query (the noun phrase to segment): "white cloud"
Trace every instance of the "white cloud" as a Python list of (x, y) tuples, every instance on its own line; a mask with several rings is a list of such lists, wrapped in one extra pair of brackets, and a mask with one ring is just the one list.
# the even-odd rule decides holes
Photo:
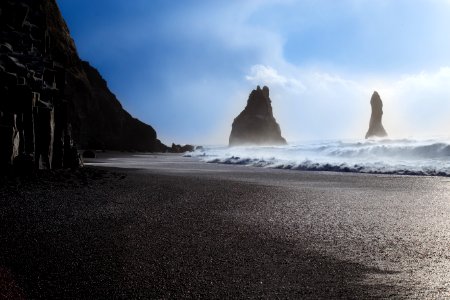
[(368, 126), (370, 115), (370, 98), (374, 90), (379, 91), (384, 103), (384, 117), (383, 122), (391, 137), (419, 137), (450, 134), (450, 84), (450, 67), (444, 67), (434, 72), (422, 72), (384, 80), (379, 78), (366, 79), (362, 75), (353, 80), (338, 74), (315, 70), (303, 70), (291, 65), (288, 71), (281, 71), (272, 66), (254, 65), (245, 79), (255, 84), (264, 84), (270, 86), (275, 115), (288, 139), (293, 140), (309, 138), (362, 138)]
[(391, 84), (387, 84), (386, 93), (389, 98), (388, 103), (395, 115), (390, 113), (387, 122), (392, 123), (399, 135), (407, 136), (426, 135), (450, 135), (450, 95), (450, 67), (443, 67), (434, 72), (421, 72), (417, 74), (412, 74), (406, 75)]
[(275, 116), (281, 127), (283, 133), (288, 140), (310, 139), (340, 137), (354, 137), (363, 136), (366, 124), (364, 119), (370, 116), (370, 105), (368, 111), (366, 103), (371, 99), (366, 90), (355, 82), (338, 75), (317, 70), (302, 69), (285, 63), (283, 68), (276, 69), (275, 67), (264, 65), (253, 65), (245, 78), (253, 84), (268, 85), (271, 91), (271, 97)]
[(293, 92), (299, 93), (303, 92), (306, 88), (301, 81), (295, 78), (287, 77), (280, 74), (273, 68), (269, 66), (259, 65), (255, 65), (251, 67), (250, 74), (245, 77), (245, 79), (255, 84), (259, 84), (271, 86), (278, 86), (282, 88), (291, 90)]
[[(445, 67), (433, 72), (412, 72), (425, 66), (429, 68), (450, 64), (447, 60), (450, 47), (448, 36), (449, 10), (442, 7), (443, 1), (417, 1), (413, 6), (407, 1), (283, 1), (284, 9), (279, 11), (281, 0), (205, 1), (198, 5), (188, 5), (172, 10), (154, 24), (152, 15), (129, 16), (112, 24), (108, 22), (96, 30), (89, 29), (81, 41), (81, 49), (95, 55), (97, 61), (105, 60), (104, 65), (113, 65), (125, 61), (130, 49), (152, 49), (161, 42), (171, 41), (173, 48), (168, 47), (167, 52), (184, 49), (193, 55), (179, 57), (175, 54), (164, 64), (147, 64), (161, 59), (154, 54), (142, 55), (142, 62), (121, 73), (128, 77), (123, 80), (116, 79), (114, 89), (126, 99), (137, 101), (133, 93), (139, 94), (143, 104), (136, 105), (138, 114), (147, 111), (154, 112), (147, 121), (172, 140), (194, 139), (195, 134), (201, 139), (208, 133), (215, 134), (217, 125), (225, 127), (214, 141), (226, 141), (232, 120), (242, 110), (249, 92), (258, 85), (269, 85), (275, 114), (283, 133), (288, 139), (321, 138), (364, 137), (370, 117), (370, 98), (373, 90), (378, 90), (385, 104), (384, 124), (390, 136), (411, 136), (419, 133), (425, 135), (450, 132), (450, 68)], [(158, 68), (158, 78), (163, 84), (152, 86), (146, 71)], [(408, 62), (402, 71), (390, 69), (390, 64), (398, 60)], [(219, 60), (234, 66), (225, 72), (222, 65), (213, 68)], [(169, 132), (173, 120), (182, 120), (183, 124)], [(141, 70), (134, 83), (130, 89), (129, 77)], [(413, 74), (401, 76), (395, 73), (407, 70)], [(294, 44), (295, 51), (286, 46), (288, 41)], [(150, 10), (153, 5), (141, 0)], [(153, 89), (162, 91), (156, 98)], [(362, 65), (367, 61), (378, 63)], [(203, 71), (192, 75), (199, 69)]]

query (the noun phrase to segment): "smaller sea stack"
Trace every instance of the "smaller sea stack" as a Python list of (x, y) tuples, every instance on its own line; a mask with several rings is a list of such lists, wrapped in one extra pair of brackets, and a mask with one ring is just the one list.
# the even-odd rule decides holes
[(269, 96), (269, 89), (266, 85), (262, 89), (257, 85), (257, 89), (252, 91), (249, 96), (246, 107), (234, 120), (231, 133), (229, 139), (229, 146), (248, 145), (282, 145), (286, 144), (286, 140), (281, 135), (280, 127), (273, 115), (270, 97)]
[(387, 134), (382, 124), (383, 106), (383, 104), (378, 92), (374, 91), (373, 95), (372, 95), (370, 103), (371, 103), (372, 111), (369, 127), (368, 131), (366, 134), (365, 138), (367, 139), (371, 137), (383, 137), (387, 136)]

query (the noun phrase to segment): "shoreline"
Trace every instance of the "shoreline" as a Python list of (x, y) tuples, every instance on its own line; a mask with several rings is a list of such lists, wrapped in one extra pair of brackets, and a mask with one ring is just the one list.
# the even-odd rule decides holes
[(155, 155), (144, 169), (132, 169), (90, 166), (67, 178), (44, 178), (36, 184), (24, 183), (16, 188), (0, 188), (1, 243), (0, 278), (10, 278), (28, 298), (86, 298), (181, 298), (185, 297), (218, 298), (386, 298), (444, 298), (449, 296), (448, 253), (450, 221), (446, 219), (450, 212), (450, 205), (445, 197), (450, 193), (450, 183), (446, 177), (397, 176), (350, 173), (298, 172), (202, 163), (179, 155)]
[[(267, 172), (275, 171), (302, 172), (325, 174), (329, 173), (337, 175), (344, 173), (345, 174), (375, 175), (396, 176), (430, 177), (449, 178), (450, 174), (439, 172), (431, 173), (407, 171), (400, 173), (397, 171), (356, 171), (356, 169), (343, 169), (335, 167), (331, 168), (305, 168), (263, 166), (265, 165), (258, 166), (246, 164), (222, 162), (210, 161), (205, 161), (201, 159), (201, 156), (193, 156), (189, 153), (169, 153), (147, 152), (123, 152), (115, 151), (101, 152), (97, 151), (97, 158), (84, 158), (84, 162), (89, 166), (100, 166), (115, 167), (121, 169), (126, 169), (130, 167), (129, 165), (130, 161), (123, 161), (123, 164), (115, 164), (115, 162), (109, 159), (119, 159), (123, 158), (128, 159), (134, 156), (142, 158), (146, 157), (152, 159), (160, 157), (174, 158), (181, 162), (185, 162), (180, 159), (181, 157), (193, 161), (204, 164), (237, 167), (244, 167), (256, 170), (261, 169), (268, 170)], [(144, 164), (135, 164), (136, 169), (150, 169)], [(144, 161), (141, 158), (140, 163)]]
[[(173, 174), (191, 171), (203, 173), (226, 172), (252, 173), (283, 174), (296, 174), (300, 176), (315, 175), (340, 176), (344, 175), (353, 176), (365, 176), (410, 178), (436, 178), (440, 180), (448, 181), (449, 176), (445, 175), (409, 174), (366, 172), (343, 171), (327, 170), (310, 170), (286, 168), (278, 168), (237, 164), (223, 163), (202, 161), (199, 157), (184, 156), (184, 153), (161, 153), (151, 152), (134, 153), (109, 151), (100, 153), (96, 158), (85, 158), (84, 162), (86, 166), (91, 167), (111, 169), (120, 171), (130, 169), (140, 172), (164, 172), (168, 174)], [(135, 156), (139, 158), (130, 162), (129, 158)], [(177, 164), (176, 167), (171, 168), (171, 164)], [(167, 160), (172, 160), (168, 165)]]

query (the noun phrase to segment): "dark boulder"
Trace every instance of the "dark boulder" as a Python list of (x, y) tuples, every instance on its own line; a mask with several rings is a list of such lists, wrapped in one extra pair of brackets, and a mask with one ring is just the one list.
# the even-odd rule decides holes
[(229, 139), (229, 146), (246, 145), (282, 145), (286, 144), (286, 140), (281, 135), (280, 127), (274, 118), (271, 104), (271, 100), (269, 96), (269, 88), (265, 85), (262, 90), (258, 85), (256, 90), (251, 91), (245, 108), (234, 120), (231, 133)]
[(14, 168), (14, 172), (19, 175), (27, 175), (32, 174), (35, 170), (35, 166), (34, 157), (30, 155), (24, 154), (19, 154), (18, 156), (14, 158), (13, 164)]
[(84, 152), (83, 150), (82, 157), (85, 158), (96, 158), (96, 155), (94, 151), (90, 150), (85, 150)]
[(180, 146), (182, 145), (172, 143), (172, 145), (170, 149), (169, 147), (169, 152), (174, 153), (181, 153), (190, 152), (194, 151), (195, 147), (192, 145), (187, 144), (183, 146)]
[(367, 139), (371, 137), (383, 137), (387, 136), (387, 134), (382, 124), (383, 106), (382, 100), (381, 99), (378, 93), (375, 91), (372, 96), (371, 99), (370, 103), (372, 108), (372, 112), (368, 131), (366, 134), (365, 138)]

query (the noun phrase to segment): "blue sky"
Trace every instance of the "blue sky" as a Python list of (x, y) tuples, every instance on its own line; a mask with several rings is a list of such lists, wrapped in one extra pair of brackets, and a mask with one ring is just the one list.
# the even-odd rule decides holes
[(450, 0), (285, 0), (211, 1), (189, 0), (181, 1), (149, 0), (57, 0), (75, 41), (81, 58), (87, 60), (100, 71), (125, 108), (133, 115), (154, 127), (164, 143), (226, 144), (233, 119), (244, 108), (249, 93), (257, 84), (269, 86), (275, 116), (281, 127), (283, 135), (290, 141), (306, 139), (337, 138), (362, 138), (367, 130), (370, 114), (370, 96), (375, 89), (381, 94), (385, 108), (384, 123), (389, 134), (394, 137), (408, 137), (450, 134)]

